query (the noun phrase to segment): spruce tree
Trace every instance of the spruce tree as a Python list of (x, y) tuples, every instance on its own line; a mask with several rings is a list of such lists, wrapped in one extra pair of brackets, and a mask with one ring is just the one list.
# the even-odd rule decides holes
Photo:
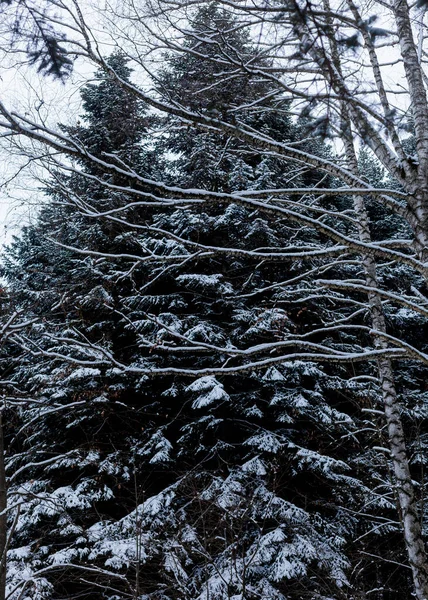
[[(324, 370), (311, 364), (284, 361), (276, 367), (242, 376), (202, 376), (191, 383), (178, 376), (164, 379), (149, 409), (158, 417), (149, 446), (136, 438), (135, 443), (149, 464), (158, 465), (164, 475), (164, 487), (154, 493), (129, 517), (100, 529), (93, 541), (97, 552), (107, 563), (114, 558), (108, 538), (124, 544), (138, 519), (143, 550), (147, 553), (140, 564), (141, 591), (163, 598), (286, 598), (347, 596), (349, 589), (346, 573), (351, 564), (345, 548), (360, 524), (354, 515), (371, 492), (352, 472), (356, 403), (367, 391), (367, 385), (347, 381), (349, 371)], [(217, 361), (197, 343), (234, 348), (283, 338), (321, 320), (324, 301), (299, 304), (299, 288), (268, 287), (302, 272), (303, 265), (286, 266), (268, 260), (254, 269), (254, 262), (239, 255), (233, 258), (218, 256), (197, 260), (160, 273), (150, 269), (142, 273), (145, 294), (136, 293), (126, 300), (130, 326), (137, 334), (143, 366), (207, 367)], [(252, 100), (251, 82), (233, 81), (234, 92), (214, 84), (224, 78), (199, 57), (214, 47), (221, 58), (221, 42), (250, 54), (251, 44), (240, 36), (226, 37), (234, 22), (212, 4), (196, 16), (187, 44), (198, 43), (198, 61), (190, 51), (186, 60), (171, 60), (161, 79), (161, 90), (179, 92), (185, 106), (196, 104), (200, 111), (219, 111), (227, 118), (245, 119), (249, 123), (262, 120), (281, 139), (296, 140), (298, 128), (293, 127), (285, 104), (276, 112), (271, 105), (229, 113)], [(249, 250), (266, 247), (275, 252), (289, 247), (291, 234), (295, 245), (327, 243), (306, 229), (297, 234), (291, 222), (274, 222), (262, 214), (233, 205), (215, 207), (210, 211), (182, 210), (154, 213), (152, 231), (164, 231), (144, 242), (158, 252), (185, 254), (187, 240), (203, 247), (212, 244)], [(287, 179), (289, 166), (277, 160), (266, 160), (244, 144), (231, 144), (202, 132), (191, 136), (171, 119), (163, 147), (178, 157), (167, 170), (172, 182), (178, 179), (184, 184), (225, 192), (271, 184), (281, 187)], [(314, 182), (321, 176), (313, 172), (304, 176)], [(210, 35), (218, 44), (199, 43)], [(305, 184), (304, 178), (295, 180), (295, 186)], [(150, 379), (143, 379), (144, 386), (152, 386)], [(208, 91), (198, 93), (203, 82)], [(183, 244), (168, 235), (181, 237)], [(302, 303), (308, 294), (302, 289)], [(127, 556), (122, 552), (122, 568)]]
[[(9, 558), (9, 590), (17, 589), (16, 598), (26, 587), (30, 597), (49, 598), (56, 594), (69, 597), (77, 593), (93, 598), (98, 594), (97, 581), (109, 582), (109, 576), (95, 571), (82, 571), (89, 551), (84, 541), (88, 529), (99, 520), (116, 519), (128, 514), (137, 501), (134, 488), (132, 431), (141, 432), (141, 419), (137, 417), (139, 407), (135, 405), (135, 382), (120, 377), (97, 364), (97, 352), (82, 349), (77, 342), (102, 345), (116, 356), (121, 356), (132, 341), (118, 315), (122, 295), (128, 293), (132, 283), (121, 280), (121, 266), (77, 253), (71, 248), (84, 249), (90, 252), (113, 252), (128, 245), (121, 229), (85, 218), (69, 203), (63, 190), (67, 188), (99, 209), (113, 208), (122, 200), (116, 194), (106, 198), (102, 185), (94, 180), (110, 177), (82, 161), (81, 174), (63, 175), (57, 172), (48, 189), (48, 198), (35, 223), (25, 228), (4, 255), (3, 270), (16, 302), (36, 322), (31, 333), (20, 337), (22, 354), (14, 377), (34, 399), (21, 412), (21, 435), (14, 437), (9, 449), (9, 467), (12, 478), (9, 494), (13, 502), (18, 498), (22, 505)], [(88, 84), (82, 92), (84, 114), (81, 123), (64, 129), (93, 154), (100, 157), (110, 152), (142, 169), (146, 154), (142, 140), (147, 122), (143, 107), (131, 96), (118, 89), (101, 72), (96, 75), (97, 83)], [(108, 63), (126, 79), (130, 74), (123, 55), (114, 54)], [(25, 573), (37, 573), (43, 566), (44, 574), (27, 581)], [(77, 365), (59, 357), (60, 353), (83, 363)], [(22, 473), (18, 478), (12, 475), (17, 469)], [(73, 571), (72, 562), (81, 566)]]
[[(29, 593), (41, 598), (82, 596), (90, 598), (178, 600), (360, 598), (379, 581), (391, 580), (402, 593), (405, 584), (390, 570), (375, 570), (366, 556), (385, 547), (396, 535), (394, 498), (388, 485), (388, 463), (373, 447), (383, 443), (381, 428), (369, 418), (380, 406), (371, 368), (313, 364), (289, 359), (256, 371), (190, 379), (176, 374), (160, 378), (137, 375), (138, 367), (209, 368), (221, 360), (230, 367), (240, 363), (239, 351), (233, 357), (222, 351), (285, 341), (333, 319), (350, 319), (356, 308), (344, 296), (317, 289), (315, 278), (327, 268), (339, 277), (359, 277), (360, 265), (344, 260), (331, 267), (316, 257), (300, 261), (275, 260), (274, 254), (297, 248), (328, 249), (330, 242), (310, 228), (297, 229), (294, 223), (234, 204), (200, 209), (129, 208), (124, 219), (91, 219), (85, 205), (103, 213), (130, 203), (122, 177), (82, 161), (80, 174), (58, 174), (50, 186), (48, 206), (8, 251), (3, 271), (23, 308), (40, 319), (30, 336), (21, 338), (24, 354), (16, 376), (36, 399), (20, 416), (27, 439), (10, 447), (10, 469), (24, 467), (9, 491), (23, 502), (10, 558), (14, 586), (22, 569), (49, 568), (28, 585)], [(295, 176), (291, 166), (276, 157), (264, 157), (247, 144), (184, 129), (172, 118), (160, 124), (160, 134), (149, 144), (144, 134), (148, 120), (143, 107), (100, 72), (100, 83), (83, 88), (84, 125), (64, 129), (98, 157), (115, 156), (148, 177), (161, 171), (162, 179), (219, 192), (314, 184), (323, 177), (314, 170)], [(262, 60), (228, 15), (212, 2), (195, 16), (182, 59), (168, 57), (158, 84), (166, 99), (173, 89), (185, 106), (266, 130), (277, 139), (298, 142), (305, 126), (290, 119), (288, 103), (276, 101), (272, 83), (225, 72), (221, 56), (232, 49), (257, 63)], [(331, 335), (331, 347), (347, 351), (370, 345), (370, 335), (350, 332)], [(190, 255), (195, 246), (236, 247), (237, 253)], [(338, 207), (335, 198), (308, 198), (308, 210)], [(124, 57), (115, 55), (109, 63), (124, 79), (130, 76)], [(256, 261), (248, 252), (270, 251), (270, 258)], [(328, 156), (329, 150), (317, 138), (316, 151)], [(68, 190), (78, 199), (80, 213), (70, 204)], [(255, 91), (266, 100), (254, 105)], [(344, 198), (341, 208), (349, 210), (351, 200)], [(362, 311), (357, 323), (364, 323), (368, 313)], [(401, 558), (390, 548), (390, 561)], [(105, 189), (94, 177), (111, 185)], [(313, 269), (314, 279), (303, 275)]]

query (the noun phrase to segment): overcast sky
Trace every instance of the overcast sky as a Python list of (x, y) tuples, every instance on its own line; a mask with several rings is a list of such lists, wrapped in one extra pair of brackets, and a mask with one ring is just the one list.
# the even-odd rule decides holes
[[(0, 42), (0, 60), (2, 67), (0, 75), (0, 96), (8, 106), (21, 113), (33, 115), (38, 109), (41, 117), (54, 127), (59, 123), (73, 123), (81, 113), (79, 89), (92, 77), (93, 67), (80, 61), (76, 62), (73, 75), (64, 83), (39, 75), (34, 67), (17, 66), (16, 61), (23, 57), (11, 54), (1, 56), (2, 45)], [(43, 199), (43, 193), (37, 189), (38, 184), (33, 177), (31, 169), (25, 169), (16, 179), (10, 180), (23, 163), (23, 158), (4, 149), (7, 144), (0, 145), (0, 245), (10, 240), (12, 233), (16, 232), (35, 215)], [(109, 14), (99, 0), (79, 0), (86, 22), (90, 25), (106, 54), (110, 54), (116, 43), (120, 43), (120, 35), (113, 36), (116, 22), (109, 22)], [(400, 84), (405, 81), (401, 66), (395, 65), (388, 68), (391, 74), (387, 81), (390, 86), (400, 92)], [(384, 52), (380, 51), (380, 58), (388, 63), (392, 58), (390, 45)], [(406, 98), (398, 94), (392, 103), (400, 107)], [(104, 17), (105, 27), (100, 20)], [(91, 7), (92, 1), (96, 8)], [(4, 184), (10, 181), (9, 186)]]
[[(81, 111), (80, 88), (93, 76), (93, 67), (77, 60), (72, 74), (64, 83), (37, 73), (36, 67), (28, 67), (20, 63), (23, 56), (4, 51), (0, 56), (1, 69), (0, 76), (0, 92), (2, 101), (10, 108), (22, 114), (36, 115), (39, 110), (38, 118), (42, 117), (53, 128), (59, 123), (68, 123), (76, 121)], [(21, 170), (26, 160), (16, 151), (11, 151), (8, 141), (3, 140), (0, 144), (0, 246), (10, 241), (12, 235), (35, 216), (43, 200), (43, 194), (39, 189), (39, 184), (33, 176), (35, 165)], [(79, 3), (85, 12), (87, 22), (95, 23), (95, 13), (90, 4), (90, 0), (84, 0)], [(106, 44), (106, 54), (111, 51)], [(6, 47), (4, 40), (1, 47)], [(95, 0), (95, 5), (100, 3)]]

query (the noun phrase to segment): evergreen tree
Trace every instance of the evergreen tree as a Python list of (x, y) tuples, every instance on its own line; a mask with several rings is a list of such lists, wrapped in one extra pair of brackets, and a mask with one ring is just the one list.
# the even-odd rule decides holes
[[(373, 447), (383, 445), (382, 428), (371, 418), (379, 408), (380, 398), (370, 367), (324, 366), (285, 358), (267, 367), (238, 374), (204, 375), (192, 380), (176, 374), (154, 379), (138, 373), (138, 367), (210, 368), (221, 358), (229, 367), (241, 364), (240, 349), (272, 343), (285, 344), (297, 333), (306, 333), (336, 319), (350, 319), (359, 307), (358, 325), (368, 318), (358, 294), (351, 298), (317, 288), (315, 278), (324, 271), (348, 279), (360, 277), (360, 265), (345, 258), (332, 267), (316, 256), (292, 263), (274, 258), (292, 247), (310, 251), (328, 249), (332, 243), (314, 231), (237, 204), (175, 210), (135, 207), (120, 213), (124, 219), (91, 220), (84, 206), (106, 213), (130, 203), (124, 178), (82, 160), (80, 174), (56, 176), (46, 208), (8, 251), (3, 272), (26, 312), (41, 318), (29, 339), (21, 338), (25, 353), (16, 376), (36, 399), (19, 415), (27, 440), (10, 445), (10, 468), (19, 469), (9, 493), (23, 502), (10, 556), (11, 590), (21, 578), (20, 571), (40, 573), (27, 583), (29, 596), (159, 600), (360, 599), (380, 581), (392, 581), (389, 600), (400, 597), (409, 581), (388, 568), (374, 568), (366, 556), (387, 549), (389, 560), (401, 559), (391, 544), (397, 531), (387, 461)], [(155, 153), (143, 135), (148, 121), (143, 107), (99, 72), (100, 83), (83, 88), (84, 125), (64, 128), (97, 157), (115, 156), (148, 177), (163, 169), (162, 179), (216, 191), (280, 188), (290, 181), (298, 188), (322, 180), (314, 170), (296, 176), (289, 165), (276, 157), (263, 156), (247, 144), (181, 128), (173, 118), (163, 123)], [(169, 58), (159, 82), (165, 98), (173, 89), (185, 106), (265, 130), (279, 140), (298, 141), (305, 123), (293, 124), (286, 103), (276, 102), (272, 83), (225, 72), (221, 56), (227, 52), (261, 61), (228, 14), (211, 3), (195, 16), (182, 59)], [(370, 333), (331, 332), (331, 349), (357, 350), (370, 345)], [(337, 209), (336, 199), (309, 197), (308, 215), (320, 208)], [(114, 55), (109, 63), (125, 80), (130, 76), (124, 57)], [(209, 253), (207, 247), (237, 248), (235, 253)], [(78, 214), (65, 192), (72, 193), (83, 210)], [(414, 376), (409, 395), (416, 399), (418, 382)], [(316, 139), (315, 150), (328, 156), (328, 150)], [(344, 198), (341, 208), (350, 210), (350, 199)], [(255, 105), (256, 91), (266, 100)], [(355, 225), (343, 221), (343, 232)], [(262, 260), (258, 253), (265, 251), (271, 254)], [(417, 405), (407, 416), (415, 419)], [(191, 256), (196, 245), (202, 253)]]
[[(85, 219), (71, 206), (63, 192), (65, 188), (99, 208), (113, 208), (123, 199), (117, 195), (106, 196), (98, 179), (112, 177), (83, 162), (80, 175), (63, 176), (58, 172), (50, 187), (48, 200), (34, 224), (24, 229), (6, 253), (2, 269), (17, 302), (26, 314), (38, 320), (31, 334), (21, 338), (23, 353), (15, 377), (37, 400), (21, 411), (21, 428), (27, 438), (16, 438), (10, 449), (9, 470), (23, 472), (10, 487), (10, 497), (22, 502), (9, 562), (9, 591), (19, 597), (24, 585), (31, 597), (50, 598), (54, 593), (69, 597), (79, 592), (94, 597), (91, 585), (83, 581), (104, 577), (95, 571), (81, 572), (87, 560), (87, 550), (83, 541), (87, 529), (100, 520), (125, 516), (136, 503), (132, 471), (134, 451), (131, 436), (132, 431), (141, 431), (141, 420), (136, 417), (134, 381), (121, 380), (104, 366), (100, 369), (95, 351), (82, 349), (77, 343), (83, 339), (89, 344), (102, 343), (105, 349), (121, 357), (131, 341), (118, 314), (121, 296), (129, 292), (131, 282), (121, 280), (121, 267), (89, 256), (85, 257), (68, 248), (83, 248), (90, 252), (114, 252), (127, 246), (121, 228)], [(120, 160), (131, 160), (141, 170), (146, 159), (142, 139), (147, 122), (141, 105), (131, 96), (118, 89), (99, 72), (99, 83), (88, 85), (83, 91), (84, 125), (64, 128), (93, 154), (102, 157), (106, 152), (115, 153)], [(115, 54), (108, 62), (126, 79), (130, 74), (123, 55)], [(26, 580), (27, 574), (39, 572), (42, 566), (46, 568), (46, 574)], [(66, 356), (83, 362), (77, 366), (67, 362)], [(74, 570), (70, 565), (73, 561), (80, 565), (80, 570)], [(58, 356), (42, 356), (47, 349)], [(121, 184), (118, 176), (114, 183)]]

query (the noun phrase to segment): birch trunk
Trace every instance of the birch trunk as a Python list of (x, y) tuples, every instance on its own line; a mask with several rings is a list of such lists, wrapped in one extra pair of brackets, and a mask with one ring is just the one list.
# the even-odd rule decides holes
[[(418, 513), (416, 495), (410, 471), (409, 461), (401, 417), (400, 403), (395, 389), (393, 366), (389, 359), (381, 359), (378, 364), (379, 378), (380, 379), (389, 444), (404, 537), (410, 567), (411, 567), (416, 598), (420, 600), (428, 600), (428, 567), (427, 556)], [(381, 298), (375, 292), (368, 296), (373, 328), (380, 333), (386, 333), (386, 325)], [(362, 196), (354, 196), (354, 209), (356, 213), (359, 225), (359, 234), (361, 241), (371, 242), (368, 217)], [(363, 259), (367, 287), (378, 288), (376, 264), (373, 258), (366, 255)], [(374, 335), (374, 343), (376, 348), (382, 349), (388, 346), (386, 340), (378, 335)]]
[[(401, 416), (400, 404), (395, 387), (392, 361), (386, 358), (378, 361), (378, 370), (388, 434), (388, 439), (404, 538), (416, 596), (417, 600), (428, 600), (428, 561), (419, 518), (415, 490), (411, 476), (409, 462)], [(357, 176), (358, 166), (353, 141), (351, 125), (346, 107), (343, 102), (341, 109), (343, 140), (349, 169)], [(371, 243), (369, 219), (366, 209), (363, 196), (354, 195), (353, 202), (358, 224), (358, 232), (360, 240), (365, 243)], [(373, 329), (381, 334), (387, 332), (385, 319), (381, 297), (375, 291), (368, 294), (368, 298)], [(363, 256), (366, 285), (374, 290), (379, 288), (376, 262), (370, 255)], [(384, 337), (374, 334), (374, 344), (377, 349), (384, 349), (388, 347), (388, 343)], [(332, 36), (331, 47), (333, 59), (340, 72), (340, 66), (336, 45)], [(330, 11), (328, 0), (324, 0), (324, 7)]]
[(409, 92), (411, 112), (414, 123), (414, 135), (417, 158), (417, 163), (413, 168), (413, 173), (407, 175), (406, 182), (404, 186), (409, 193), (409, 204), (412, 210), (411, 224), (413, 228), (415, 237), (415, 247), (422, 261), (427, 261), (428, 257), (428, 104), (423, 72), (420, 60), (420, 52), (414, 38), (410, 13), (410, 8), (406, 0), (394, 0), (391, 4), (395, 19), (403, 64)]

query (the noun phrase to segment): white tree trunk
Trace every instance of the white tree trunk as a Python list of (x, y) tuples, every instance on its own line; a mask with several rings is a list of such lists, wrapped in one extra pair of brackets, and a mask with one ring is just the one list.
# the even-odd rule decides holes
[[(385, 358), (378, 361), (378, 369), (381, 386), (391, 456), (405, 544), (412, 573), (416, 597), (419, 600), (428, 600), (428, 563), (417, 506), (415, 490), (410, 471), (409, 462), (401, 416), (400, 404), (395, 387), (393, 366), (391, 360)], [(380, 333), (386, 333), (386, 325), (381, 298), (376, 293), (368, 294), (373, 328)], [(368, 217), (362, 196), (354, 196), (354, 208), (358, 219), (360, 240), (367, 242), (371, 240)], [(367, 286), (375, 289), (379, 287), (376, 270), (376, 263), (372, 257), (366, 256), (363, 260)], [(377, 349), (382, 349), (388, 346), (387, 342), (381, 335), (374, 335), (374, 343)]]
[[(428, 561), (419, 518), (415, 490), (410, 471), (409, 461), (401, 415), (401, 409), (395, 386), (393, 364), (389, 358), (381, 358), (378, 362), (378, 370), (388, 434), (388, 439), (404, 538), (413, 578), (415, 592), (417, 600), (428, 600)], [(358, 175), (358, 165), (354, 147), (351, 126), (345, 104), (342, 104), (342, 125), (346, 157), (351, 171)], [(353, 195), (354, 210), (357, 218), (359, 239), (365, 243), (371, 243), (370, 223), (363, 196)], [(368, 297), (373, 329), (380, 334), (388, 333), (381, 297), (374, 290)], [(376, 263), (373, 257), (366, 255), (363, 259), (366, 283), (367, 287), (377, 290), (379, 286)], [(386, 337), (374, 334), (374, 344), (377, 349), (384, 349), (389, 346)], [(337, 49), (333, 47), (332, 52), (334, 57)], [(328, 0), (324, 0), (326, 7), (328, 7)]]

